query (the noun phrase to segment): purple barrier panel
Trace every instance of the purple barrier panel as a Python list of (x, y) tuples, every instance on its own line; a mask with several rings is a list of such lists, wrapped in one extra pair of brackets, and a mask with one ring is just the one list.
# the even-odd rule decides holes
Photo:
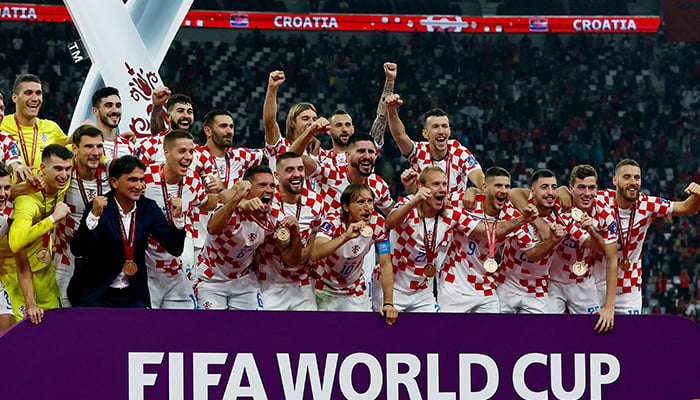
[(600, 336), (592, 330), (596, 316), (439, 314), (402, 314), (394, 327), (386, 326), (376, 314), (362, 313), (298, 312), (254, 312), (91, 309), (65, 309), (47, 311), (44, 323), (35, 326), (23, 321), (0, 338), (0, 370), (2, 399), (259, 399), (576, 399), (689, 399), (700, 397), (700, 382), (694, 367), (700, 358), (700, 326), (679, 317), (657, 316), (617, 316), (614, 332)]

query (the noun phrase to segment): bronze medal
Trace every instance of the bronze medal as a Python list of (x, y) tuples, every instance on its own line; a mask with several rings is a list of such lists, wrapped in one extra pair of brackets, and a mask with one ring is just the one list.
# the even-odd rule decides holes
[(42, 247), (38, 252), (36, 256), (37, 260), (42, 263), (46, 263), (50, 261), (51, 257), (49, 249), (45, 247)]
[(489, 273), (493, 273), (497, 271), (499, 266), (495, 259), (491, 258), (488, 258), (484, 263), (484, 269)]
[(361, 229), (360, 232), (361, 236), (365, 237), (366, 238), (372, 237), (373, 233), (373, 231), (372, 227), (368, 225), (364, 225)]
[(126, 275), (131, 276), (133, 276), (137, 271), (137, 264), (132, 260), (126, 260), (124, 264), (123, 265), (123, 271)]
[(424, 272), (425, 276), (429, 277), (433, 277), (435, 275), (437, 271), (435, 267), (432, 263), (428, 263), (424, 268)]
[(286, 242), (290, 240), (290, 235), (291, 237), (290, 231), (288, 228), (284, 227), (280, 227), (276, 229), (275, 235), (277, 239), (278, 240), (282, 242)]
[(583, 219), (584, 215), (584, 211), (578, 208), (572, 208), (571, 211), (571, 216), (573, 220), (579, 222)]
[(626, 271), (630, 269), (631, 267), (631, 263), (629, 259), (625, 257), (620, 261), (620, 266), (622, 270)]
[(572, 265), (571, 270), (576, 276), (580, 277), (585, 275), (588, 269), (587, 266), (584, 262), (578, 261)]

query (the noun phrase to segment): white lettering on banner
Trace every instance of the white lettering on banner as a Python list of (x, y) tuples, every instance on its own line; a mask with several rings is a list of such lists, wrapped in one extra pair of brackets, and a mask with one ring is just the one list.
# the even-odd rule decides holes
[(5, 19), (18, 19), (29, 20), (33, 19), (36, 20), (37, 16), (35, 8), (29, 7), (11, 6), (13, 7), (6, 6), (2, 8), (0, 14), (0, 18)]
[(335, 17), (315, 16), (307, 16), (303, 17), (299, 16), (278, 16), (273, 19), (274, 26), (281, 28), (293, 28), (316, 29), (338, 29), (338, 24)]
[(635, 20), (631, 19), (575, 19), (573, 22), (573, 29), (577, 31), (636, 31), (637, 29)]
[[(276, 353), (277, 366), (285, 399), (296, 400), (301, 399), (330, 400), (338, 388), (343, 398), (363, 400), (376, 398), (422, 400), (424, 392), (429, 400), (484, 400), (496, 397), (500, 384), (500, 372), (496, 360), (486, 354), (472, 353), (459, 353), (458, 376), (459, 393), (439, 390), (441, 385), (457, 386), (445, 381), (451, 373), (440, 374), (440, 354), (430, 353), (423, 358), (411, 353), (387, 353), (383, 365), (376, 355), (360, 352), (350, 354), (340, 361), (339, 353), (300, 353), (294, 372), (289, 353)], [(564, 356), (559, 353), (528, 353), (519, 357), (512, 368), (512, 390), (525, 400), (546, 400), (551, 398), (570, 400), (586, 398), (602, 399), (602, 387), (616, 382), (621, 374), (621, 366), (616, 356), (605, 353), (573, 353), (573, 367), (564, 368)], [(258, 400), (268, 400), (267, 392), (253, 353), (235, 353), (232, 366), (228, 372), (209, 373), (209, 367), (226, 365), (230, 353), (191, 353), (193, 400), (209, 400), (209, 388), (222, 386), (222, 374), (227, 381), (222, 400), (233, 400), (242, 397)], [(167, 353), (167, 377), (158, 380), (159, 372), (145, 373), (145, 366), (162, 365), (166, 352), (133, 352), (128, 354), (128, 384), (129, 400), (145, 400), (146, 387), (160, 386), (160, 391), (165, 391), (166, 381), (170, 400), (185, 400), (185, 355), (181, 352)], [(538, 364), (536, 377), (544, 376), (542, 368), (549, 369), (549, 385), (540, 379), (527, 381), (528, 369), (534, 364)], [(472, 380), (472, 368), (483, 368), (486, 380), (482, 387), (474, 387)], [(356, 388), (352, 378), (367, 373), (369, 385)], [(573, 388), (564, 388), (564, 381), (571, 382), (573, 373)], [(319, 361), (324, 363), (323, 376), (320, 372)], [(311, 392), (309, 396), (306, 392), (307, 382)], [(274, 380), (265, 382), (269, 385), (275, 384)], [(586, 394), (587, 382), (590, 389)], [(422, 376), (420, 384), (417, 378)]]

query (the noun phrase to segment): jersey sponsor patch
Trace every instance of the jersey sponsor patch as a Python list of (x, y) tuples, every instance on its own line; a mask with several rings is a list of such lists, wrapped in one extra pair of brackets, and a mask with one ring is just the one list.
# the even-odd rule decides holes
[(328, 235), (330, 235), (333, 227), (331, 223), (327, 221), (324, 221), (321, 225), (319, 229), (319, 231)]

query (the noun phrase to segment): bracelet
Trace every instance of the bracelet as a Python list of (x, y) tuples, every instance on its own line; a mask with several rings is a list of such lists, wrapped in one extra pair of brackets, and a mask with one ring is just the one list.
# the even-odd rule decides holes
[(386, 306), (390, 306), (394, 307), (393, 303), (384, 303), (382, 307)]

